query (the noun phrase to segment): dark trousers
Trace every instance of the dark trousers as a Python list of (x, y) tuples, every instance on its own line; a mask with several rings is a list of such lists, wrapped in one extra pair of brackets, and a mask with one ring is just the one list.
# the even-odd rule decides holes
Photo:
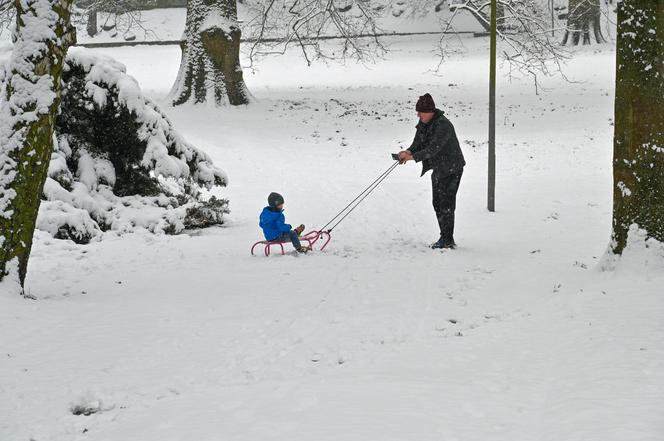
[(290, 240), (293, 245), (295, 249), (299, 249), (301, 247), (301, 243), (298, 236), (297, 232), (293, 230), (288, 231), (290, 232), (285, 232), (277, 238), (274, 240), (281, 241), (288, 241)]
[(454, 243), (454, 234), (456, 197), (463, 171), (457, 172), (450, 174), (446, 171), (443, 173), (434, 169), (432, 176), (433, 205), (440, 229), (440, 236), (443, 241), (449, 243)]

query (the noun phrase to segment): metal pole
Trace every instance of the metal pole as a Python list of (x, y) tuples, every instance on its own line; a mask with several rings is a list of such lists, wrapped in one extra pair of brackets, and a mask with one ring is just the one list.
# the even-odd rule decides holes
[(491, 0), (491, 24), (490, 47), (490, 76), (489, 119), (489, 135), (488, 158), (488, 198), (487, 207), (490, 212), (495, 212), (495, 137), (496, 119), (495, 115), (496, 101), (496, 71), (497, 41), (497, 0)]

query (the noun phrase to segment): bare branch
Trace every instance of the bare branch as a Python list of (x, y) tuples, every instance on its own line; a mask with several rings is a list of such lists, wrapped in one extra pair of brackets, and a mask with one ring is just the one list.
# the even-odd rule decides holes
[[(376, 21), (385, 10), (385, 1), (381, 0), (249, 0), (244, 3), (248, 9), (250, 18), (244, 23), (243, 33), (254, 41), (249, 50), (249, 59), (252, 66), (257, 58), (273, 54), (284, 54), (291, 46), (299, 47), (308, 65), (315, 60), (341, 60), (352, 58), (361, 61), (370, 61), (386, 52), (385, 48), (379, 39), (380, 29)], [(325, 39), (333, 36), (341, 39), (341, 46), (325, 44)]]
[[(509, 78), (516, 71), (533, 78), (537, 91), (540, 87), (539, 75), (550, 76), (557, 73), (562, 75), (562, 66), (570, 55), (559, 43), (552, 34), (551, 23), (541, 5), (537, 0), (498, 0), (499, 13), (497, 36), (505, 47), (502, 54), (504, 60), (509, 66)], [(450, 5), (451, 11), (467, 11), (477, 18), (485, 29), (489, 28), (489, 15), (491, 2), (487, 1), (464, 0)], [(444, 43), (445, 35), (441, 39), (441, 48)]]

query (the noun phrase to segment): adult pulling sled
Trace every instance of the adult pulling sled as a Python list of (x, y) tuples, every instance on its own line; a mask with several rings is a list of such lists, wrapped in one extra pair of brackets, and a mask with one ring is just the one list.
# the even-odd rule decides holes
[[(399, 164), (397, 155), (391, 155), (396, 161), (386, 170), (382, 173), (368, 186), (350, 202), (338, 213), (320, 229), (311, 231), (299, 237), (301, 241), (308, 243), (309, 248), (313, 251), (320, 242), (321, 245), (318, 251), (323, 251), (332, 239), (331, 232), (356, 209), (389, 175)], [(251, 254), (255, 255), (255, 249), (263, 245), (263, 253), (266, 257), (270, 256), (272, 246), (278, 247), (283, 256), (285, 253), (284, 245), (291, 242), (287, 240), (279, 240), (271, 241), (263, 240), (254, 243), (251, 249)]]

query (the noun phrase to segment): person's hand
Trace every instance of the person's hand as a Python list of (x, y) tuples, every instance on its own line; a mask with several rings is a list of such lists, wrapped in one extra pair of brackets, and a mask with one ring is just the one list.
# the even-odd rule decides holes
[(403, 151), (399, 152), (399, 163), (403, 165), (404, 164), (410, 160), (414, 160), (413, 159), (412, 153), (408, 150)]
[(293, 230), (297, 233), (298, 237), (299, 236), (301, 235), (305, 228), (305, 226), (306, 225), (302, 224), (300, 225)]

